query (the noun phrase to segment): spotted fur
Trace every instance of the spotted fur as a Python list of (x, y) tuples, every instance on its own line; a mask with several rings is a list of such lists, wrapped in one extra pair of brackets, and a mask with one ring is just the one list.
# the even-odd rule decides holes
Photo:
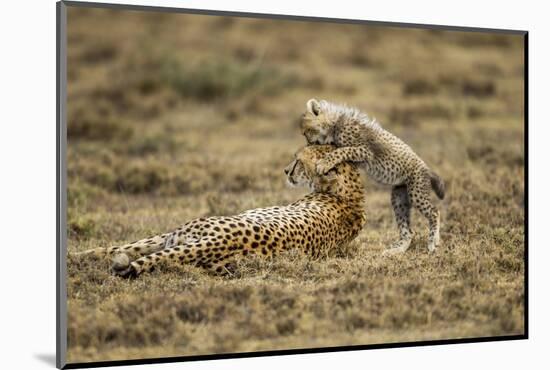
[(428, 251), (433, 252), (439, 243), (440, 213), (430, 198), (430, 190), (434, 190), (439, 199), (443, 199), (445, 192), (444, 183), (407, 144), (380, 126), (378, 122), (357, 109), (321, 100), (310, 99), (306, 105), (306, 111), (302, 117), (301, 124), (302, 132), (309, 144), (332, 144), (338, 148), (317, 162), (316, 169), (319, 174), (323, 174), (344, 161), (358, 162), (366, 171), (369, 176), (378, 182), (392, 186), (391, 201), (400, 235), (400, 239), (394, 243), (388, 252), (405, 252), (409, 247), (414, 236), (410, 226), (410, 209), (415, 206), (428, 221), (429, 227)]
[(309, 146), (299, 151), (292, 162), (285, 169), (288, 182), (294, 186), (307, 186), (313, 191), (301, 199), (289, 205), (255, 209), (233, 216), (199, 218), (186, 223), (170, 232), (134, 242), (127, 245), (93, 249), (82, 253), (113, 256), (122, 253), (133, 256), (141, 256), (125, 266), (121, 266), (127, 258), (115, 258), (116, 262), (113, 266), (114, 274), (126, 277), (134, 277), (154, 269), (159, 262), (166, 260), (178, 261), (183, 264), (197, 265), (219, 274), (230, 272), (236, 259), (255, 254), (267, 257), (273, 257), (285, 250), (296, 249), (315, 258), (350, 241), (358, 235), (366, 220), (364, 206), (364, 189), (359, 172), (353, 164), (343, 163), (325, 175), (318, 175), (315, 170), (315, 163), (335, 148), (326, 146)]

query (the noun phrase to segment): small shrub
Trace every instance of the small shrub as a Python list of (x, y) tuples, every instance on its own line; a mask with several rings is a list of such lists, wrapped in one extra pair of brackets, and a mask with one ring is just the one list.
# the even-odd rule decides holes
[(467, 80), (462, 83), (462, 91), (463, 95), (476, 97), (481, 98), (494, 96), (496, 93), (496, 89), (495, 84), (491, 81), (483, 81)]
[(84, 181), (76, 180), (69, 179), (68, 189), (67, 194), (67, 202), (70, 208), (76, 208), (84, 206), (95, 199), (104, 195), (104, 190), (95, 186), (91, 185)]
[(142, 156), (150, 154), (163, 153), (173, 153), (176, 149), (176, 143), (173, 137), (169, 135), (159, 134), (155, 135), (144, 135), (137, 137), (129, 143), (126, 151), (128, 154)]
[(93, 64), (105, 62), (109, 61), (113, 59), (118, 55), (118, 51), (115, 45), (107, 43), (99, 42), (93, 42), (92, 44), (85, 48), (79, 57), (79, 60), (84, 63)]
[(68, 170), (69, 174), (69, 177), (80, 178), (91, 184), (107, 190), (111, 190), (115, 189), (116, 179), (116, 175), (112, 166), (107, 166), (92, 160), (83, 159), (72, 165), (70, 165)]
[(168, 181), (168, 177), (169, 173), (167, 168), (160, 165), (150, 164), (135, 163), (123, 168), (122, 167), (116, 182), (118, 188), (119, 188), (123, 191), (134, 194), (155, 191), (164, 183)]
[(103, 115), (90, 109), (86, 111), (76, 111), (69, 117), (67, 129), (67, 134), (69, 139), (95, 140), (99, 141), (119, 139), (127, 139), (131, 137), (134, 131), (132, 127), (123, 121), (112, 116)]
[(176, 314), (179, 319), (186, 322), (195, 323), (199, 323), (208, 321), (208, 315), (203, 305), (199, 304), (195, 304), (187, 302), (180, 302), (176, 308)]
[(294, 79), (281, 73), (272, 67), (258, 66), (251, 64), (244, 64), (230, 61), (220, 62), (209, 61), (196, 65), (185, 65), (173, 59), (169, 59), (162, 64), (160, 78), (181, 96), (206, 101), (237, 97), (249, 92), (271, 95), (280, 91), (282, 87), (292, 85)]
[(449, 121), (456, 115), (450, 107), (435, 103), (437, 104), (426, 104), (401, 108), (397, 106), (392, 107), (388, 118), (395, 124), (406, 125), (404, 126), (410, 125), (414, 126), (425, 120), (432, 120), (436, 119)]
[(457, 33), (453, 35), (456, 39), (457, 43), (465, 47), (495, 47), (504, 48), (513, 45), (513, 40), (505, 35), (501, 35), (492, 33), (471, 33)]
[(297, 326), (295, 320), (291, 319), (285, 319), (276, 323), (276, 328), (279, 334), (283, 336), (292, 335), (295, 331)]
[(351, 52), (350, 57), (350, 61), (352, 65), (359, 67), (373, 67), (377, 66), (377, 62), (362, 48), (358, 47), (354, 47)]
[(415, 95), (429, 95), (434, 94), (438, 92), (438, 86), (432, 82), (424, 79), (413, 79), (415, 80), (408, 81), (403, 84), (402, 92), (404, 96)]
[(86, 239), (94, 235), (96, 231), (96, 226), (93, 220), (83, 215), (69, 215), (68, 228), (69, 234), (74, 237), (78, 239)]
[(482, 108), (474, 106), (468, 107), (467, 114), (468, 118), (472, 119), (476, 119), (484, 116), (485, 115), (485, 111)]

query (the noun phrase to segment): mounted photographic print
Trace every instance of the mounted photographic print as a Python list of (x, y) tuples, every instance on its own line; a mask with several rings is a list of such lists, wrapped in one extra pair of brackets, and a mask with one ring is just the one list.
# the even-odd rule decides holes
[(317, 352), (527, 338), (526, 56), (527, 32), (165, 8), (73, 2), (58, 2), (58, 367), (78, 367)]

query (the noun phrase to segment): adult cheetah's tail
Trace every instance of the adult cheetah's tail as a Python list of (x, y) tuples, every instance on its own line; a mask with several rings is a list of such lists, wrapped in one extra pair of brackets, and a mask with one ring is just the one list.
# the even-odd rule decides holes
[(439, 199), (443, 199), (445, 195), (445, 185), (443, 181), (435, 172), (431, 171), (430, 172), (430, 180), (432, 188), (438, 197)]

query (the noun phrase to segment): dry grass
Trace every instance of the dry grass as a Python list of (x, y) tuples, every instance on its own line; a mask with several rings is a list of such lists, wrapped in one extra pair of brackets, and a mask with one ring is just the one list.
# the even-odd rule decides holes
[(524, 262), (524, 162), (522, 38), (514, 36), (384, 28), (363, 26), (78, 9), (69, 8), (69, 89), (68, 94), (69, 252), (125, 242), (168, 230), (191, 218), (207, 215), (236, 213), (249, 208), (288, 203), (305, 192), (286, 188), (282, 169), (304, 142), (295, 123), (310, 96), (355, 104), (378, 118), (384, 126), (407, 141), (447, 181), (448, 195), (440, 205), (442, 213), (442, 245), (435, 256), (426, 254), (426, 223), (415, 213), (415, 228), (419, 234), (411, 250), (404, 255), (384, 259), (380, 252), (397, 237), (386, 189), (368, 181), (368, 223), (356, 241), (318, 262), (291, 253), (272, 261), (250, 259), (242, 262), (233, 278), (219, 278), (192, 267), (168, 266), (131, 282), (110, 276), (108, 262), (68, 258), (69, 362), (73, 362), (421, 340), (524, 333)]

